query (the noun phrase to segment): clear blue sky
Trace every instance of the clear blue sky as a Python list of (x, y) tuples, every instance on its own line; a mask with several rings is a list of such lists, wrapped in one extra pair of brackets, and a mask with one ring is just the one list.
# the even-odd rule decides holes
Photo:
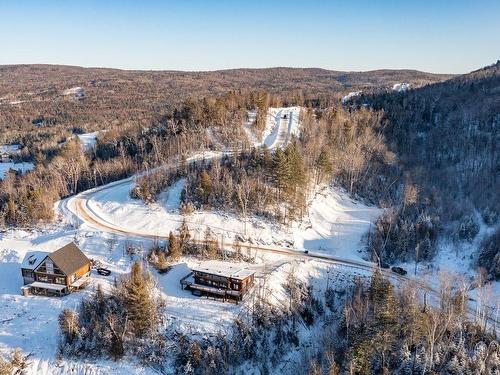
[(246, 1), (206, 0), (163, 1), (89, 0), (48, 1), (0, 0), (0, 64), (42, 63), (141, 69), (209, 70), (242, 67), (269, 67), (274, 66), (319, 67), (338, 70), (367, 70), (383, 68), (410, 68), (433, 72), (463, 73), (500, 60), (500, 0), (418, 0), (268, 1), (250, 0)]

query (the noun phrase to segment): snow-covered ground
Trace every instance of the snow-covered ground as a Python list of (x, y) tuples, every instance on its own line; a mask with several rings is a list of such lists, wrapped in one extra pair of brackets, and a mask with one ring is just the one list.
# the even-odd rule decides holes
[(179, 211), (180, 197), (184, 183), (181, 179), (164, 193), (156, 204), (146, 205), (141, 201), (130, 198), (129, 193), (133, 185), (131, 181), (96, 193), (89, 197), (86, 203), (91, 212), (103, 221), (123, 230), (146, 235), (167, 235), (171, 231), (175, 231), (185, 219), (197, 239), (202, 239), (208, 226), (213, 233), (232, 241), (238, 235), (260, 245), (274, 245), (281, 246), (288, 244), (295, 248), (312, 250), (323, 253), (351, 259), (361, 259), (361, 236), (368, 231), (370, 224), (380, 215), (381, 210), (352, 200), (345, 191), (331, 187), (319, 188), (310, 203), (307, 215), (303, 221), (294, 223), (290, 226), (283, 226), (254, 217), (248, 219), (246, 236), (244, 218), (234, 214), (209, 211), (198, 211), (184, 217)]
[(128, 270), (130, 261), (122, 255), (122, 251), (117, 244), (114, 250), (110, 251), (105, 238), (95, 235), (91, 232), (82, 231), (78, 233), (70, 227), (61, 225), (37, 232), (11, 231), (0, 234), (0, 353), (7, 353), (18, 347), (25, 353), (31, 353), (28, 375), (83, 374), (108, 374), (113, 372), (128, 374), (143, 373), (127, 362), (118, 364), (105, 361), (95, 364), (69, 360), (59, 361), (55, 359), (58, 342), (58, 315), (65, 308), (75, 308), (81, 299), (89, 295), (95, 286), (99, 283), (108, 289), (114, 279), (100, 276), (96, 274), (92, 275), (93, 283), (86, 290), (60, 298), (50, 298), (38, 296), (23, 297), (20, 293), (21, 281), (20, 264), (26, 252), (34, 250), (52, 251), (76, 239), (88, 257), (99, 259), (116, 274), (120, 274)]
[(268, 148), (273, 149), (286, 145), (292, 136), (298, 136), (300, 133), (300, 117), (301, 107), (284, 107), (282, 108), (269, 108), (266, 121), (266, 125), (263, 134), (262, 143), (268, 146)]
[(405, 83), (398, 83), (393, 85), (392, 90), (395, 91), (400, 92), (404, 92), (410, 89), (411, 85), (409, 83), (403, 82)]
[(5, 145), (0, 145), (0, 153), (4, 152), (13, 155), (11, 154), (16, 154), (20, 152), (20, 150), (21, 146), (18, 144), (7, 144)]
[(99, 132), (93, 132), (91, 133), (79, 134), (78, 137), (80, 141), (82, 149), (85, 151), (88, 151), (94, 148), (96, 143), (96, 139)]
[(345, 104), (351, 99), (361, 95), (362, 93), (362, 91), (356, 91), (354, 92), (350, 92), (346, 95), (342, 97), (342, 103)]
[(11, 169), (21, 172), (25, 172), (34, 169), (34, 165), (33, 163), (25, 162), (17, 163), (11, 162), (8, 162), (4, 163), (0, 163), (0, 179), (3, 179), (8, 171)]
[[(7, 353), (19, 346), (25, 353), (31, 353), (28, 375), (97, 374), (151, 374), (156, 373), (151, 369), (144, 368), (127, 358), (117, 363), (105, 360), (94, 361), (63, 359), (57, 359), (58, 331), (58, 316), (64, 308), (76, 308), (81, 300), (89, 296), (99, 283), (106, 290), (112, 286), (115, 277), (129, 271), (132, 260), (124, 251), (124, 243), (132, 241), (139, 247), (147, 249), (153, 241), (122, 237), (95, 232), (85, 224), (76, 229), (62, 222), (47, 229), (31, 232), (16, 230), (0, 234), (0, 353)], [(21, 297), (20, 290), (22, 280), (19, 267), (25, 253), (34, 250), (52, 251), (71, 241), (76, 241), (88, 257), (96, 259), (112, 271), (112, 276), (106, 277), (93, 273), (91, 285), (84, 290), (61, 298), (52, 298), (37, 296)], [(211, 335), (228, 328), (236, 317), (244, 318), (248, 315), (252, 294), (248, 295), (243, 302), (237, 305), (194, 296), (189, 292), (181, 289), (179, 281), (198, 261), (191, 258), (183, 258), (165, 275), (155, 273), (159, 290), (166, 303), (165, 314), (168, 329), (195, 335)], [(255, 263), (247, 266), (256, 270), (257, 286), (252, 293), (258, 291), (266, 294), (270, 302), (286, 308), (288, 304), (288, 298), (282, 286), (290, 272), (294, 272), (299, 280), (313, 279), (315, 286), (354, 276), (368, 276), (369, 272), (344, 270), (341, 266), (329, 265), (313, 260), (297, 260), (274, 254), (259, 255)]]
[[(425, 280), (431, 287), (438, 288), (440, 282), (439, 277), (441, 273), (461, 278), (466, 285), (470, 285), (472, 289), (469, 294), (471, 298), (476, 299), (477, 288), (475, 288), (478, 275), (477, 268), (477, 262), (478, 250), (481, 246), (481, 242), (495, 231), (498, 225), (492, 226), (486, 225), (478, 212), (476, 218), (480, 225), (480, 229), (473, 241), (454, 241), (448, 238), (441, 239), (437, 246), (438, 250), (436, 256), (430, 261), (417, 264), (416, 277)], [(500, 282), (496, 281), (488, 283), (484, 292), (490, 306), (500, 305)], [(401, 267), (407, 269), (412, 276), (415, 272), (415, 262), (401, 263)]]
[(256, 136), (252, 128), (253, 125), (256, 119), (256, 111), (248, 111), (248, 120), (243, 124), (243, 128), (251, 145), (255, 147), (265, 145), (269, 148), (272, 149), (285, 146), (291, 138), (293, 136), (299, 136), (301, 127), (300, 120), (301, 107), (279, 107), (275, 108), (269, 108), (266, 119), (266, 124), (261, 137)]

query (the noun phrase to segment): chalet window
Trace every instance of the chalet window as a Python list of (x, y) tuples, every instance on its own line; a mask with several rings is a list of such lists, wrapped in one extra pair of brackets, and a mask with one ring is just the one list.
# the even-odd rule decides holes
[(54, 273), (54, 264), (51, 259), (47, 259), (45, 263), (46, 271), (47, 273), (52, 274)]
[(33, 271), (29, 270), (27, 270), (23, 269), (22, 272), (23, 276), (29, 278), (34, 278), (34, 274)]
[(65, 278), (61, 277), (56, 277), (55, 279), (55, 283), (65, 285)]
[(48, 282), (48, 277), (46, 276), (41, 276), (41, 275), (37, 277), (38, 281), (44, 282)]

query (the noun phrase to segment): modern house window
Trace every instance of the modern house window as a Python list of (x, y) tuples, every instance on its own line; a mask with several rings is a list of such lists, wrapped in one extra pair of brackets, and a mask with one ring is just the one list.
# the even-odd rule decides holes
[(56, 277), (55, 279), (55, 283), (64, 285), (65, 283), (65, 278), (61, 277)]

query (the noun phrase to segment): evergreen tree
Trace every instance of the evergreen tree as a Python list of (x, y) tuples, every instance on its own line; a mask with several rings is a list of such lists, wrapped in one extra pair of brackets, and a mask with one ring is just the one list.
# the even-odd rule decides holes
[(179, 229), (179, 236), (180, 248), (181, 254), (186, 252), (187, 251), (189, 246), (189, 242), (191, 238), (191, 235), (186, 220), (184, 219)]
[(333, 169), (332, 166), (332, 162), (328, 152), (327, 152), (325, 148), (322, 148), (320, 153), (316, 160), (315, 161), (316, 175), (317, 175), (316, 183), (320, 183), (323, 182), (326, 177), (329, 176)]
[(177, 262), (180, 258), (182, 254), (182, 250), (178, 239), (172, 232), (169, 233), (168, 248), (169, 254), (172, 260)]
[(289, 183), (291, 171), (290, 170), (290, 166), (284, 152), (280, 147), (275, 151), (273, 160), (274, 168), (274, 178), (276, 185), (278, 189), (278, 196), (286, 189)]
[(205, 234), (205, 251), (207, 258), (212, 259), (216, 259), (218, 256), (219, 249), (218, 248), (217, 242), (212, 233), (209, 227), (207, 230)]
[(119, 292), (123, 299), (127, 317), (130, 323), (134, 335), (138, 337), (144, 337), (153, 332), (156, 328), (159, 321), (159, 303), (154, 296), (154, 281), (152, 275), (142, 267), (141, 263), (135, 262), (130, 273), (122, 278), (119, 287)]

